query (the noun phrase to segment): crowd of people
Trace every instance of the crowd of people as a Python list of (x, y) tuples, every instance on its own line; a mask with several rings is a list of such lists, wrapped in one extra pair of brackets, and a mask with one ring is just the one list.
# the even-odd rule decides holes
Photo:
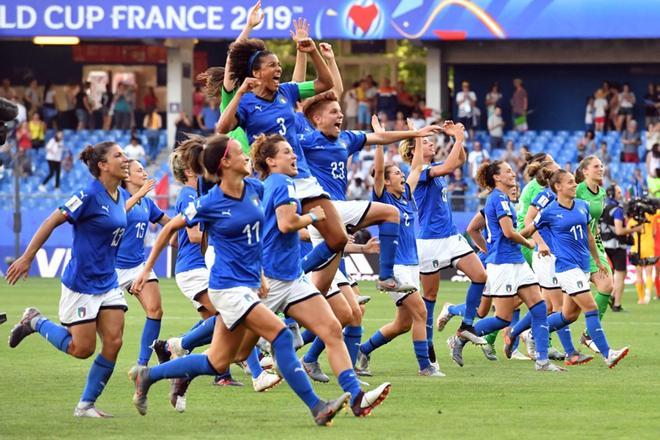
[[(103, 347), (93, 362), (74, 417), (109, 417), (95, 405), (113, 372), (121, 345), (123, 331), (127, 292), (139, 301), (146, 314), (136, 364), (129, 374), (136, 388), (132, 401), (141, 416), (147, 413), (150, 387), (160, 380), (173, 379), (169, 400), (177, 411), (185, 411), (188, 386), (197, 375), (215, 376), (218, 384), (232, 383), (229, 366), (238, 360), (247, 362), (255, 391), (265, 391), (284, 379), (310, 412), (316, 425), (326, 425), (347, 404), (356, 417), (364, 417), (385, 401), (393, 386), (387, 381), (367, 391), (358, 376), (387, 375), (386, 368), (377, 363), (374, 354), (395, 338), (410, 332), (411, 369), (426, 381), (443, 377), (436, 354), (433, 326), (442, 332), (455, 315), (462, 321), (448, 341), (452, 360), (463, 367), (463, 350), (470, 343), (480, 346), (488, 360), (497, 359), (493, 339), (504, 329), (504, 355), (529, 359), (537, 372), (565, 372), (550, 359), (563, 360), (568, 367), (593, 360), (574, 346), (570, 328), (581, 331), (580, 342), (602, 358), (606, 366), (613, 369), (630, 350), (610, 348), (602, 323), (613, 289), (613, 279), (598, 225), (604, 209), (603, 163), (593, 155), (584, 157), (574, 175), (563, 169), (546, 152), (524, 157), (527, 184), (520, 192), (516, 174), (506, 160), (483, 161), (470, 170), (487, 193), (484, 209), (476, 213), (468, 229), (479, 255), (453, 223), (445, 176), (461, 179), (460, 171), (469, 157), (465, 149), (467, 127), (451, 121), (417, 127), (411, 119), (400, 129), (388, 130), (375, 115), (369, 119), (373, 132), (343, 130), (342, 83), (330, 45), (310, 40), (305, 21), (297, 21), (293, 37), (301, 62), (311, 60), (317, 77), (306, 81), (304, 69), (297, 69), (292, 82), (283, 82), (279, 59), (262, 41), (248, 36), (263, 18), (259, 0), (250, 12), (245, 29), (231, 46), (226, 67), (206, 76), (206, 89), (220, 91), (221, 115), (211, 136), (189, 136), (169, 157), (173, 175), (182, 185), (174, 217), (168, 218), (146, 195), (153, 185), (140, 163), (129, 159), (118, 144), (106, 141), (86, 148), (80, 157), (95, 179), (73, 195), (41, 225), (26, 250), (6, 271), (10, 285), (26, 274), (37, 252), (55, 228), (67, 221), (75, 225), (72, 255), (62, 278), (59, 325), (31, 306), (11, 332), (9, 346), (15, 347), (37, 332), (57, 349), (73, 357), (87, 358), (94, 354), (97, 331)], [(363, 341), (362, 318), (367, 301), (340, 263), (343, 252), (379, 252), (378, 289), (391, 296), (393, 320)], [(159, 340), (162, 319), (167, 319), (153, 269), (158, 256), (171, 243), (177, 243), (176, 284), (202, 318), (183, 337)], [(434, 321), (442, 268), (457, 267), (469, 280), (464, 304), (445, 304)], [(372, 179), (371, 197), (347, 201), (349, 156), (362, 151)], [(344, 394), (327, 401), (315, 393), (310, 380), (328, 382), (317, 359), (326, 348), (330, 365)], [(347, 234), (372, 225), (379, 229), (378, 243), (352, 244)], [(144, 234), (149, 223), (163, 226), (147, 258), (144, 253)], [(438, 132), (449, 139), (445, 161), (436, 162)], [(262, 351), (273, 355), (279, 371), (264, 372)], [(215, 249), (213, 265), (208, 269), (203, 255), (207, 241)], [(549, 344), (549, 332), (558, 334), (564, 353)], [(407, 173), (388, 159), (398, 154), (408, 167)], [(575, 329), (575, 320), (584, 312), (587, 330)], [(527, 345), (528, 357), (517, 351), (518, 335)], [(310, 344), (301, 360), (294, 351)], [(388, 150), (382, 146), (400, 142), (398, 151)], [(154, 349), (159, 365), (148, 365)], [(201, 355), (191, 351), (210, 343)], [(522, 303), (529, 311), (521, 317)]]

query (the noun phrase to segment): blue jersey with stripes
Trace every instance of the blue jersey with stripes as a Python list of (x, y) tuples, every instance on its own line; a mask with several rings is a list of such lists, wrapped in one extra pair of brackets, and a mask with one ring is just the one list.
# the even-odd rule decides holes
[(255, 137), (261, 134), (279, 134), (286, 138), (297, 157), (298, 178), (310, 177), (310, 172), (298, 138), (295, 107), (297, 102), (309, 96), (309, 83), (296, 83), (290, 82), (281, 84), (271, 101), (264, 99), (251, 92), (247, 93), (241, 97), (236, 114), (238, 125), (244, 129), (250, 142), (254, 141)]
[(117, 251), (126, 229), (127, 221), (125, 206), (126, 201), (122, 192), (118, 190), (117, 199), (113, 199), (99, 180), (94, 179), (87, 187), (74, 193), (60, 208), (61, 212), (66, 216), (67, 221), (73, 225), (73, 243), (71, 251), (71, 257), (64, 271), (61, 282), (72, 291), (85, 294), (98, 295), (104, 294), (119, 286), (115, 269)]
[(416, 242), (415, 231), (415, 223), (417, 210), (413, 196), (409, 185), (405, 182), (405, 189), (400, 198), (384, 189), (380, 197), (374, 191), (372, 195), (373, 200), (379, 202), (395, 206), (400, 212), (399, 236), (394, 263), (402, 265), (415, 265), (419, 264)]
[(564, 272), (576, 268), (580, 269), (585, 272), (590, 272), (590, 255), (587, 226), (591, 219), (588, 202), (575, 198), (571, 207), (565, 207), (556, 200), (552, 202), (534, 218), (534, 224), (539, 231), (547, 229), (552, 236), (552, 244), (550, 248), (556, 259), (555, 268), (556, 272)]
[(426, 165), (420, 176), (420, 178), (414, 193), (414, 198), (418, 208), (420, 232), (418, 238), (425, 239), (432, 239), (445, 238), (458, 234), (457, 229), (453, 222), (451, 209), (447, 195), (448, 191), (444, 175), (435, 177), (430, 176), (431, 167), (442, 164), (442, 162)]
[(193, 204), (187, 206), (184, 212), (187, 226), (191, 228), (202, 221), (209, 236), (209, 243), (214, 247), (215, 257), (210, 273), (209, 288), (218, 290), (242, 286), (257, 288), (261, 285), (262, 255), (261, 235), (264, 222), (264, 215), (261, 206), (263, 195), (263, 184), (256, 179), (246, 178), (242, 195), (238, 198), (224, 194), (219, 185), (215, 186)]
[(521, 245), (507, 238), (504, 234), (499, 220), (504, 217), (510, 217), (515, 231), (517, 224), (515, 208), (506, 194), (497, 188), (488, 196), (484, 210), (487, 232), (487, 242), (489, 246), (488, 253), (487, 262), (495, 264), (511, 264), (524, 263), (525, 261), (521, 251)]
[(329, 194), (332, 200), (346, 200), (347, 180), (347, 164), (349, 156), (362, 149), (366, 141), (366, 134), (361, 132), (341, 131), (337, 138), (330, 138), (317, 130), (300, 135), (300, 143), (302, 147), (311, 172), (325, 191)]
[(263, 205), (265, 220), (263, 243), (263, 251), (264, 273), (267, 277), (284, 281), (292, 281), (300, 277), (302, 270), (300, 260), (300, 242), (298, 231), (294, 231), (286, 233), (281, 232), (278, 226), (276, 212), (277, 208), (284, 205), (290, 205), (295, 206), (297, 215), (301, 213), (301, 205), (297, 198), (294, 183), (292, 178), (283, 174), (275, 173), (268, 176), (264, 183)]
[[(530, 205), (535, 207), (539, 212), (546, 208), (546, 207), (557, 198), (554, 192), (548, 188), (545, 188), (535, 196), (532, 201)], [(538, 231), (542, 238), (548, 246), (548, 247), (552, 248), (551, 244), (552, 236), (550, 232), (546, 227)]]
[[(135, 267), (141, 264), (145, 261), (144, 246), (144, 238), (150, 223), (157, 223), (162, 218), (164, 214), (160, 208), (148, 197), (143, 197), (140, 201), (133, 206), (127, 213), (127, 225), (118, 249), (116, 267), (120, 269), (127, 269)], [(119, 188), (126, 200), (130, 198), (131, 194), (123, 188)]]
[[(200, 244), (190, 242), (186, 228), (177, 231), (178, 246), (175, 267), (175, 274), (206, 267), (204, 256), (202, 253), (202, 249)], [(197, 197), (197, 191), (189, 186), (183, 186), (177, 198), (175, 207), (177, 214), (184, 214), (186, 208), (192, 204), (194, 207)]]

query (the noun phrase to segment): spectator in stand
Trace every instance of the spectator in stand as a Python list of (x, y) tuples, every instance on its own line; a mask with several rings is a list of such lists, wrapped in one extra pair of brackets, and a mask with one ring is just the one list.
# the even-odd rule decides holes
[(480, 165), (485, 162), (489, 160), (489, 155), (487, 151), (483, 149), (481, 143), (478, 141), (474, 141), (473, 145), (473, 149), (468, 156), (469, 174), (472, 179), (476, 178), (477, 171)]
[(394, 127), (395, 121), (390, 119), (387, 115), (386, 113), (379, 113), (378, 116), (379, 119), (382, 127), (387, 131), (391, 131)]
[(367, 185), (365, 181), (360, 177), (355, 177), (349, 184), (347, 190), (347, 200), (368, 200), (370, 196), (370, 190)]
[(644, 178), (642, 173), (642, 169), (638, 167), (635, 167), (632, 174), (628, 179), (629, 193), (632, 197), (641, 197), (647, 194), (648, 189)]
[(509, 140), (506, 144), (504, 153), (502, 156), (501, 160), (507, 163), (511, 166), (512, 170), (518, 174), (519, 165), (518, 156), (515, 151), (515, 147), (513, 141)]
[(200, 113), (197, 117), (197, 122), (199, 127), (206, 136), (213, 134), (217, 123), (220, 118), (220, 113), (218, 100), (214, 97), (209, 99), (202, 109)]
[(503, 139), (503, 129), (505, 124), (503, 119), (501, 115), (501, 108), (498, 106), (496, 106), (493, 113), (489, 116), (487, 124), (490, 136), (490, 142), (491, 148), (496, 148), (498, 149), (503, 148), (504, 144)]
[(101, 95), (102, 126), (103, 130), (109, 130), (111, 126), (112, 121), (113, 107), (113, 95), (111, 86), (111, 82), (107, 82), (105, 91)]
[(43, 101), (42, 114), (43, 112), (43, 119), (48, 129), (49, 128), (53, 128), (57, 129), (57, 121), (58, 111), (56, 105), (56, 92), (54, 87), (52, 83), (47, 82), (44, 88)]
[(657, 120), (658, 110), (658, 97), (656, 93), (656, 89), (654, 83), (649, 83), (647, 88), (647, 92), (644, 96), (644, 108), (645, 126), (648, 131), (650, 128)]
[(360, 165), (360, 172), (362, 176), (369, 176), (371, 173), (371, 168), (372, 168), (375, 156), (375, 151), (372, 145), (365, 145), (363, 149), (358, 153), (358, 158)]
[(577, 158), (578, 162), (581, 161), (587, 156), (596, 153), (595, 133), (591, 130), (587, 130), (584, 135), (577, 143), (577, 148), (578, 154)]
[(465, 194), (468, 188), (467, 180), (464, 177), (462, 168), (458, 166), (449, 177), (448, 188), (451, 199), (451, 207), (453, 212), (465, 211)]
[[(420, 129), (426, 125), (427, 125), (426, 119), (424, 117), (423, 113), (421, 109), (417, 109), (412, 113), (411, 117), (413, 125), (414, 126), (416, 130)], [(423, 101), (419, 103), (421, 104)]]
[(129, 86), (124, 83), (120, 83), (117, 88), (117, 92), (114, 97), (114, 103), (113, 107), (114, 111), (114, 128), (121, 130), (130, 130), (133, 124), (132, 119), (133, 108), (132, 107), (129, 95)]
[(147, 165), (145, 160), (146, 154), (144, 149), (142, 146), (138, 137), (133, 135), (130, 140), (130, 142), (124, 149), (124, 153), (128, 159), (140, 161), (143, 165)]
[(36, 110), (32, 110), (31, 117), (28, 126), (30, 132), (32, 143), (32, 147), (35, 151), (41, 148), (45, 145), (46, 126), (42, 120), (39, 114)]
[(397, 111), (403, 112), (403, 116), (407, 118), (411, 116), (413, 110), (415, 109), (416, 105), (414, 97), (409, 93), (407, 91), (405, 87), (405, 82), (402, 80), (398, 80), (396, 88), (398, 104)]
[(515, 130), (522, 131), (526, 131), (528, 128), (527, 118), (528, 106), (528, 95), (526, 90), (524, 89), (522, 79), (517, 78), (513, 80), (514, 92), (510, 101), (512, 109), (513, 125)]
[(619, 108), (617, 122), (617, 131), (621, 131), (622, 129), (627, 127), (628, 123), (633, 119), (634, 109), (636, 98), (634, 92), (632, 92), (628, 83), (624, 83), (622, 90), (618, 98), (619, 104)]
[(350, 130), (356, 130), (358, 126), (357, 125), (358, 108), (357, 91), (361, 83), (358, 82), (354, 82), (351, 88), (344, 93), (343, 101), (344, 119), (345, 125), (345, 129)]
[(589, 96), (586, 101), (585, 116), (584, 120), (585, 126), (585, 131), (591, 130), (595, 129), (594, 121), (595, 113), (595, 100), (593, 96)]
[(92, 88), (90, 81), (86, 82), (87, 87), (86, 92), (88, 96), (88, 100), (90, 104), (91, 110), (90, 118), (89, 119), (88, 128), (93, 129), (103, 129), (103, 102), (102, 104), (103, 92), (100, 93)]
[(16, 95), (15, 94), (15, 90), (11, 87), (11, 83), (10, 79), (6, 78), (2, 78), (2, 85), (0, 88), (0, 97), (2, 97), (8, 99), (12, 99), (12, 96)]
[(176, 130), (175, 135), (175, 143), (174, 148), (178, 147), (179, 144), (187, 139), (188, 139), (188, 134), (192, 132), (193, 128), (193, 123), (185, 112), (180, 112), (175, 123)]
[(404, 131), (408, 129), (407, 122), (402, 112), (397, 112), (396, 115), (396, 119), (394, 123), (394, 130), (397, 131)]
[(610, 89), (608, 105), (608, 128), (616, 130), (621, 131), (617, 126), (620, 106), (619, 93), (619, 86), (614, 84), (610, 84)]
[(529, 154), (530, 154), (528, 146), (522, 145), (519, 150), (516, 156), (516, 167), (518, 174), (518, 180), (525, 184), (530, 180), (525, 172), (527, 164), (527, 159)]
[(572, 166), (571, 162), (566, 162), (563, 168), (565, 170), (570, 173), (572, 173)]
[(647, 152), (650, 152), (655, 144), (660, 142), (660, 122), (651, 125), (648, 129), (646, 136), (646, 148)]
[(599, 151), (594, 154), (600, 159), (602, 163), (607, 164), (611, 163), (611, 156), (608, 151), (608, 145), (606, 141), (601, 141)]
[(501, 107), (501, 103), (502, 95), (499, 90), (499, 86), (498, 82), (494, 82), (491, 86), (490, 90), (486, 95), (485, 99), (485, 103), (487, 111), (487, 115), (488, 121), (493, 114), (494, 114), (497, 107)]
[(53, 175), (55, 178), (55, 190), (59, 192), (60, 184), (61, 165), (64, 151), (63, 132), (58, 130), (55, 135), (49, 141), (46, 146), (46, 158), (48, 165), (49, 173), (39, 186), (39, 191), (44, 192), (46, 191), (46, 185)]
[(649, 193), (652, 197), (658, 197), (660, 192), (660, 143), (655, 143), (652, 148), (652, 149), (647, 155), (646, 159), (647, 181)]
[(384, 78), (380, 87), (378, 88), (376, 96), (376, 112), (386, 114), (389, 120), (392, 121), (396, 119), (398, 103), (397, 96), (397, 90), (391, 86), (390, 78)]
[(193, 94), (193, 108), (192, 113), (195, 125), (195, 128), (202, 128), (198, 125), (199, 123), (199, 117), (204, 106), (206, 102), (206, 97), (200, 85), (195, 85), (195, 90)]
[(385, 164), (393, 164), (397, 166), (401, 165), (403, 161), (399, 153), (397, 145), (393, 144), (384, 147), (385, 151), (386, 151), (384, 160)]
[(640, 134), (637, 130), (637, 124), (635, 120), (631, 120), (620, 138), (623, 145), (622, 158), (622, 162), (635, 163), (639, 162), (638, 150), (641, 143)]
[(602, 89), (598, 89), (595, 94), (594, 107), (594, 116), (595, 132), (603, 132), (605, 128), (605, 125), (607, 117), (608, 100), (606, 98), (606, 92)]
[(464, 80), (461, 84), (461, 90), (456, 95), (456, 102), (458, 109), (458, 121), (464, 125), (465, 129), (469, 131), (470, 138), (473, 138), (473, 118), (477, 101), (477, 97), (475, 93), (470, 90), (470, 83)]
[(24, 93), (24, 101), (28, 112), (36, 112), (41, 113), (42, 109), (43, 101), (43, 94), (39, 90), (38, 83), (36, 79), (32, 79)]
[(149, 160), (154, 160), (158, 154), (160, 139), (160, 131), (162, 127), (162, 119), (157, 110), (156, 107), (151, 107), (150, 112), (144, 117), (143, 126), (145, 130), (145, 134), (147, 138), (148, 148), (147, 152)]
[(81, 84), (76, 86), (75, 91), (75, 113), (77, 121), (77, 130), (79, 131), (88, 128), (89, 120), (91, 115), (92, 107), (85, 89), (85, 84)]
[(153, 110), (157, 109), (158, 103), (158, 99), (155, 93), (155, 90), (153, 86), (149, 86), (147, 92), (143, 98), (143, 104), (145, 112), (149, 114)]
[(18, 147), (18, 155), (19, 169), (22, 176), (31, 176), (32, 174), (31, 156), (32, 142), (27, 121), (22, 121), (16, 130), (16, 139)]
[(367, 130), (369, 126), (372, 112), (372, 101), (375, 94), (372, 87), (370, 89), (369, 82), (365, 79), (360, 81), (360, 86), (356, 89), (356, 93), (358, 104), (358, 108), (357, 121), (359, 130)]

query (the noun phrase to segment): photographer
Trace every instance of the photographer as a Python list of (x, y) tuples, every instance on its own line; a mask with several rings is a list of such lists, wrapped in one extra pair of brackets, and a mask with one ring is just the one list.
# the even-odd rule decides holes
[(627, 226), (632, 227), (638, 225), (642, 227), (641, 232), (633, 234), (634, 242), (631, 252), (631, 263), (636, 266), (636, 278), (635, 285), (638, 297), (638, 304), (649, 304), (651, 297), (651, 293), (654, 286), (653, 269), (657, 259), (655, 255), (654, 236), (654, 222), (657, 222), (659, 218), (657, 214), (657, 199), (639, 198), (635, 198), (630, 201), (627, 208), (627, 215), (630, 219)]
[(604, 247), (607, 255), (613, 267), (613, 302), (611, 306), (613, 312), (619, 312), (623, 310), (621, 303), (622, 296), (624, 289), (624, 282), (627, 271), (627, 247), (633, 243), (631, 235), (638, 232), (642, 232), (644, 225), (639, 225), (634, 228), (626, 227), (622, 199), (622, 193), (621, 188), (615, 184), (609, 187), (606, 192), (608, 198), (605, 205), (600, 221), (600, 229)]

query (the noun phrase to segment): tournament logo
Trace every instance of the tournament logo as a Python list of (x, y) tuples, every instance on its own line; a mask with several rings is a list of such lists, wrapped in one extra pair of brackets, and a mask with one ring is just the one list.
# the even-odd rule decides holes
[(86, 315), (86, 307), (82, 306), (83, 307), (78, 307), (77, 312), (78, 319), (79, 318), (84, 318)]
[(350, 37), (358, 39), (373, 39), (382, 37), (385, 18), (382, 7), (375, 0), (355, 0), (346, 9), (344, 15), (344, 29)]

